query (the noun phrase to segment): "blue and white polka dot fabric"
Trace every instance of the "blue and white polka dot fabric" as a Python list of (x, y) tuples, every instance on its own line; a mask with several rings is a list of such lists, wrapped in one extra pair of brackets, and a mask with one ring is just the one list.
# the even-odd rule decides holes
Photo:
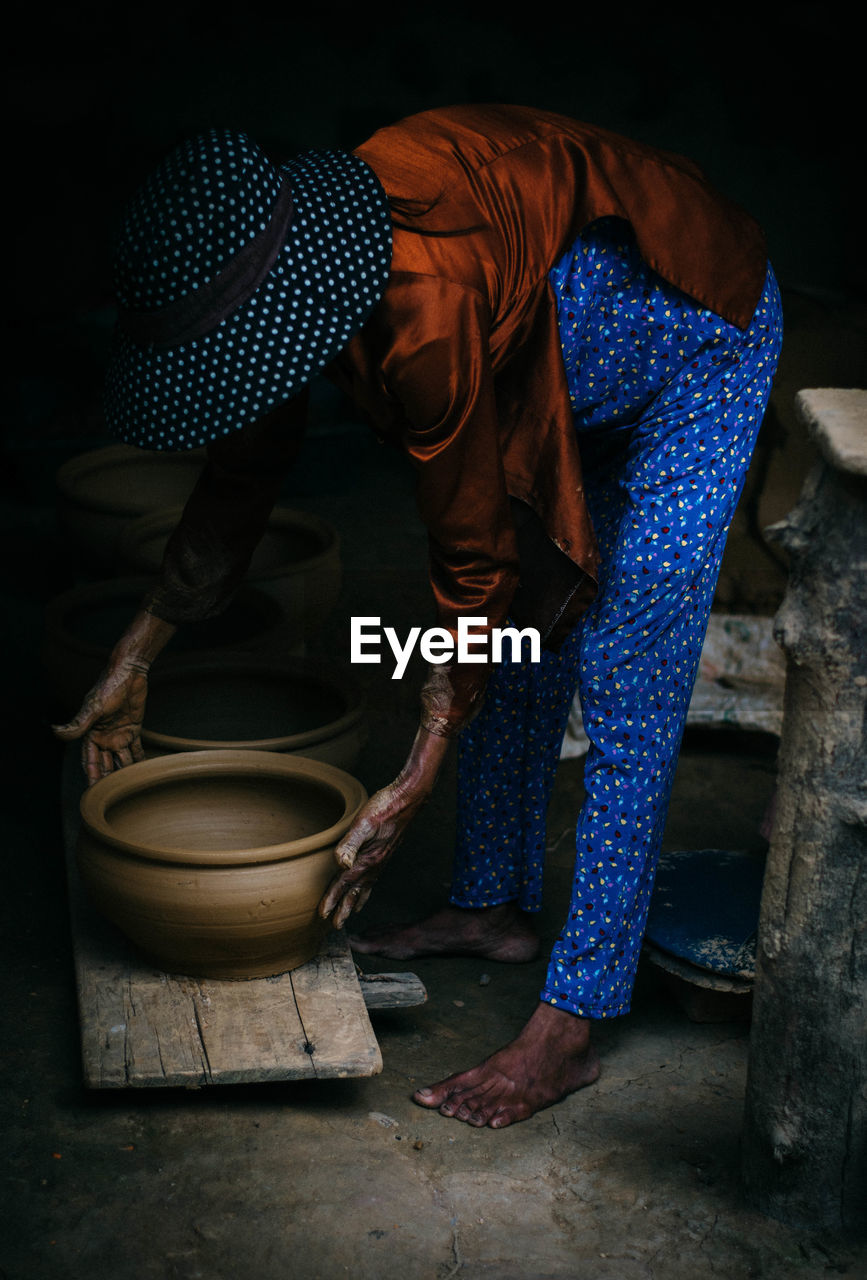
[(337, 354), (364, 323), (384, 290), (391, 262), (391, 221), (386, 196), (371, 168), (350, 152), (305, 151), (285, 166), (276, 166), (244, 133), (213, 129), (180, 145), (152, 174), (128, 206), (118, 237), (115, 260), (115, 283), (120, 306), (136, 311), (158, 311), (200, 288), (224, 270), (234, 256), (267, 228), (285, 176), (291, 181), (292, 217), (285, 240), (270, 271), (252, 294), (208, 333), (176, 346), (143, 344), (118, 327), (106, 385), (105, 408), (110, 429), (129, 443), (151, 449), (192, 449), (243, 426), (299, 391)]

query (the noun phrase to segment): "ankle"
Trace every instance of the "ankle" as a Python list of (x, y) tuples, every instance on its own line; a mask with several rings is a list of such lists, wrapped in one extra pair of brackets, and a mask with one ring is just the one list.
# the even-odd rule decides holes
[(591, 1021), (547, 1003), (540, 1001), (525, 1027), (525, 1032), (534, 1036), (541, 1036), (568, 1043), (573, 1052), (590, 1046)]

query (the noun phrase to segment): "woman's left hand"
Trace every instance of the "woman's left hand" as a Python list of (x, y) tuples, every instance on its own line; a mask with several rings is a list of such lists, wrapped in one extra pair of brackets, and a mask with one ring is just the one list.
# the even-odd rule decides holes
[(341, 928), (351, 913), (364, 907), (375, 882), (400, 842), (409, 824), (430, 795), (442, 760), (448, 747), (448, 740), (420, 729), (406, 766), (395, 781), (375, 794), (362, 809), (350, 830), (335, 850), (335, 856), (343, 869), (334, 880), (319, 904), (319, 913), (325, 919), (331, 918), (335, 928)]

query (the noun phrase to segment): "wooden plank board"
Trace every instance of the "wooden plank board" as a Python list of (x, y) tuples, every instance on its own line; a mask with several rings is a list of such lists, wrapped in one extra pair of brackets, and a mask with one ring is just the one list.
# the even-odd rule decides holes
[(331, 930), (318, 957), (292, 972), (265, 979), (222, 981), (168, 975), (148, 964), (114, 926), (97, 914), (89, 904), (79, 878), (74, 854), (79, 824), (78, 802), (82, 788), (76, 748), (65, 755), (62, 785), (63, 826), (81, 1030), (84, 1083), (91, 1088), (183, 1086), (376, 1075), (382, 1068), (382, 1060), (345, 934)]
[(423, 984), (416, 974), (409, 972), (359, 974), (359, 980), (367, 1010), (392, 1009), (413, 1007), (426, 1003), (427, 993)]

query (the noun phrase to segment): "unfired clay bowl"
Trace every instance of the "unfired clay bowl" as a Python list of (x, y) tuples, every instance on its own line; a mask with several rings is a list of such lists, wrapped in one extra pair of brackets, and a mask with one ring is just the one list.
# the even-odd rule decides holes
[(353, 768), (366, 736), (363, 702), (357, 690), (340, 675), (314, 661), (303, 659), (270, 664), (242, 656), (222, 656), (204, 660), (181, 658), (152, 670), (142, 739), (147, 755), (195, 750), (245, 749), (297, 753), (344, 769)]
[[(339, 537), (334, 527), (316, 516), (283, 507), (276, 507), (272, 512), (264, 535), (255, 551), (245, 579), (275, 598), (287, 616), (297, 619), (306, 639), (312, 639), (329, 615), (335, 604), (340, 590), (341, 568)], [(120, 564), (123, 572), (154, 574), (159, 573), (166, 544), (182, 513), (179, 506), (152, 512), (134, 520), (125, 528), (120, 544)]]
[(171, 755), (131, 765), (100, 781), (82, 796), (78, 864), (90, 901), (165, 971), (214, 978), (256, 978), (281, 973), (305, 963), (318, 951), (325, 926), (315, 908), (337, 869), (332, 853), (367, 797), (362, 784), (344, 772), (315, 761), (282, 754), (245, 751), (213, 751)]
[[(43, 650), (43, 664), (64, 707), (71, 713), (78, 709), (82, 698), (96, 680), (121, 634), (139, 608), (142, 597), (152, 584), (152, 579), (109, 579), (70, 589), (52, 600), (46, 608)], [(250, 586), (244, 586), (238, 592), (224, 613), (212, 619), (180, 627), (167, 652), (173, 654), (182, 652), (192, 656), (226, 648), (253, 651), (266, 646), (284, 622), (277, 602)]]
[(82, 453), (64, 463), (56, 474), (59, 518), (62, 526), (77, 545), (87, 565), (99, 569), (113, 569), (117, 563), (122, 533), (131, 520), (157, 509), (184, 504), (196, 482), (206, 459), (204, 450), (177, 452), (155, 452), (118, 444)]

